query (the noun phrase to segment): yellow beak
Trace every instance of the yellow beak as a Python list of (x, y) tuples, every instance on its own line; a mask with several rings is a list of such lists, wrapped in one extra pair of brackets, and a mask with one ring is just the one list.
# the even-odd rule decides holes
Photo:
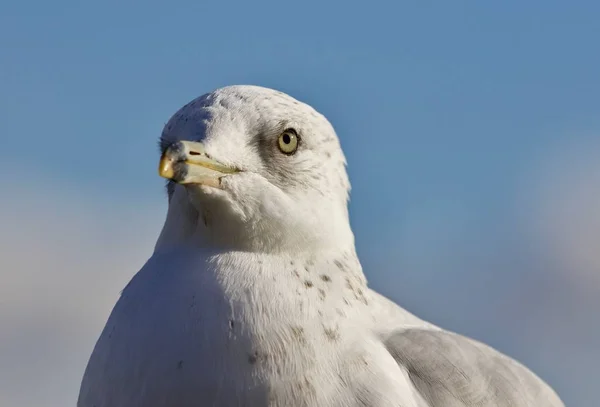
[(166, 148), (161, 157), (158, 170), (160, 176), (174, 181), (180, 184), (200, 184), (220, 188), (221, 177), (239, 172), (239, 170), (221, 163), (211, 158), (207, 155), (203, 144), (199, 142), (187, 141), (177, 141)]

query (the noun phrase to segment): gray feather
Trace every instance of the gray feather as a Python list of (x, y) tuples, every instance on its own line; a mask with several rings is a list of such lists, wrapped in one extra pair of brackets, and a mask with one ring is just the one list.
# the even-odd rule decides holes
[(422, 329), (408, 329), (393, 333), (384, 343), (399, 365), (405, 368), (413, 384), (423, 399), (422, 407), (565, 407), (557, 395), (540, 379), (528, 369), (514, 360), (483, 344), (465, 337), (446, 331)]

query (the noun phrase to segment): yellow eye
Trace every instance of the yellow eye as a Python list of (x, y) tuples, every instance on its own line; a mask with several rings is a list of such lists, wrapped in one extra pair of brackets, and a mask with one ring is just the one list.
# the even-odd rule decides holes
[(298, 137), (296, 132), (292, 129), (287, 129), (279, 136), (278, 141), (278, 146), (281, 152), (288, 155), (295, 153), (298, 147)]

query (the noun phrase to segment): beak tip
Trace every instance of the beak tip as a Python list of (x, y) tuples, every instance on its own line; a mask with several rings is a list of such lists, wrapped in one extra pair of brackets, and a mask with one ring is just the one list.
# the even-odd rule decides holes
[(173, 162), (169, 159), (166, 157), (162, 157), (159, 164), (158, 172), (159, 176), (164, 177), (162, 178), (172, 179), (174, 176)]

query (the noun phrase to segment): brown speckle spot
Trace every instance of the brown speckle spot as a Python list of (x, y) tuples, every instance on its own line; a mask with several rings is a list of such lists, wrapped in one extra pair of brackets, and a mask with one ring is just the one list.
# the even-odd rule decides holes
[(339, 333), (338, 328), (330, 328), (324, 327), (324, 333), (328, 340), (333, 341), (337, 341), (339, 338)]
[(323, 289), (319, 288), (318, 290), (320, 299), (323, 300), (326, 298), (326, 293)]
[(330, 282), (331, 280), (331, 278), (327, 275), (324, 274), (320, 276), (321, 280), (326, 282)]
[(299, 279), (300, 275), (297, 270), (293, 270), (293, 274), (297, 277), (298, 277)]
[(345, 267), (343, 263), (336, 259), (335, 261), (334, 259), (334, 263), (341, 271), (345, 272), (346, 271)]
[(304, 377), (304, 382), (299, 382), (294, 385), (301, 393), (309, 393), (313, 395), (317, 394), (316, 393), (316, 390), (314, 386), (307, 377)]
[(355, 298), (360, 301), (367, 305), (369, 304), (368, 301), (360, 288), (358, 288), (354, 293)]
[(248, 362), (251, 364), (255, 364), (257, 362), (258, 358), (258, 352), (254, 352), (248, 356)]
[(313, 285), (312, 281), (308, 280), (307, 279), (304, 283), (304, 285), (308, 288), (314, 287), (313, 286)]
[(296, 326), (292, 326), (291, 329), (293, 335), (295, 339), (302, 343), (305, 343), (304, 330), (302, 327)]

